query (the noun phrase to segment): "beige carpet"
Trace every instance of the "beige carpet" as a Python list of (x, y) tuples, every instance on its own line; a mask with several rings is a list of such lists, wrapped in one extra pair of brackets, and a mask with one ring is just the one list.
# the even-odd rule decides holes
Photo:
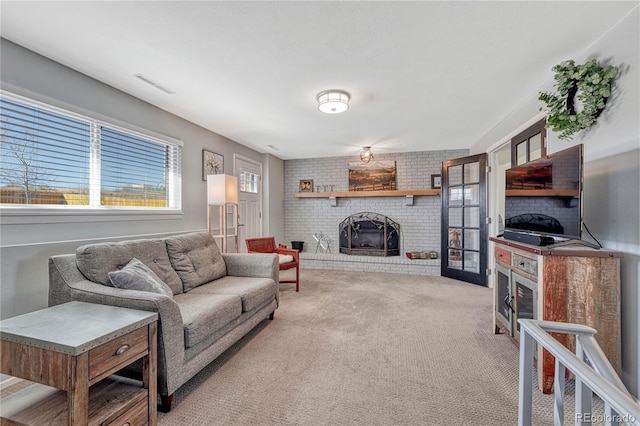
[[(272, 321), (265, 320), (248, 335), (176, 392), (173, 410), (167, 414), (159, 414), (159, 425), (504, 425), (517, 425), (518, 375), (518, 348), (504, 335), (494, 335), (492, 329), (492, 290), (440, 277), (431, 277), (303, 269), (301, 273), (301, 292), (295, 293), (293, 285), (281, 284), (281, 305)], [(551, 397), (535, 391), (534, 425), (552, 424)], [(567, 424), (573, 424), (570, 402), (565, 408)]]

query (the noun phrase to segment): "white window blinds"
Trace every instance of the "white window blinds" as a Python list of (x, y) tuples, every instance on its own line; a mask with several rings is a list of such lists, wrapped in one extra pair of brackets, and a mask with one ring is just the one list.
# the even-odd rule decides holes
[(77, 119), (3, 97), (0, 110), (2, 127), (0, 157), (2, 164), (0, 175), (0, 191), (2, 203), (23, 204), (61, 204), (88, 205), (90, 132), (90, 122)]
[(110, 208), (114, 207), (180, 209), (181, 199), (181, 149), (179, 145), (127, 130), (91, 119), (26, 101), (14, 99), (3, 95), (0, 99), (1, 135), (0, 160), (2, 164), (0, 171), (0, 202), (4, 204), (23, 205), (49, 205), (86, 206), (94, 208)]

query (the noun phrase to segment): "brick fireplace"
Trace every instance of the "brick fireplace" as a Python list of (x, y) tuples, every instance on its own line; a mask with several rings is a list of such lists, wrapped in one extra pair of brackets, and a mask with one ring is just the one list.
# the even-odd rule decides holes
[[(440, 260), (409, 260), (403, 253), (410, 251), (440, 251), (440, 218), (441, 204), (439, 196), (415, 196), (410, 203), (404, 196), (339, 198), (333, 202), (327, 198), (296, 198), (295, 194), (299, 191), (300, 180), (313, 180), (314, 186), (333, 185), (333, 191), (349, 191), (348, 162), (359, 160), (358, 156), (286, 160), (284, 164), (285, 195), (284, 210), (284, 243), (290, 245), (292, 241), (304, 241), (304, 251), (300, 253), (301, 268), (374, 271), (422, 275), (440, 275)], [(398, 255), (388, 256), (377, 256), (340, 253), (340, 227), (342, 220), (359, 212), (374, 212), (387, 217), (401, 225), (398, 237)], [(396, 162), (396, 181), (398, 190), (419, 189), (429, 189), (431, 185), (431, 175), (440, 173), (441, 161), (468, 155), (468, 150), (443, 150), (394, 154), (376, 153), (376, 160), (392, 160)], [(321, 233), (332, 240), (329, 253), (317, 253), (313, 233)]]

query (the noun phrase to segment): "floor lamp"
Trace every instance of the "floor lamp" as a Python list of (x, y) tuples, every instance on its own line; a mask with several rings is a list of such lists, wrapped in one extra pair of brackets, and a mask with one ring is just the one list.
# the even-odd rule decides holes
[[(207, 175), (207, 188), (208, 230), (214, 238), (221, 238), (221, 251), (224, 253), (228, 252), (228, 237), (235, 237), (236, 253), (238, 250), (238, 219), (238, 181), (237, 177), (223, 174)], [(217, 228), (212, 225), (217, 215)], [(217, 214), (214, 214), (217, 209)]]

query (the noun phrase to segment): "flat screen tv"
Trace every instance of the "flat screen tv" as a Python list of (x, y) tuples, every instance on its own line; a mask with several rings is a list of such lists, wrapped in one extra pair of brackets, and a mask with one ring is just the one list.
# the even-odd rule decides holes
[(559, 239), (580, 240), (582, 235), (583, 151), (583, 145), (581, 144), (506, 170), (505, 201), (505, 231), (533, 233), (543, 236), (560, 237)]

